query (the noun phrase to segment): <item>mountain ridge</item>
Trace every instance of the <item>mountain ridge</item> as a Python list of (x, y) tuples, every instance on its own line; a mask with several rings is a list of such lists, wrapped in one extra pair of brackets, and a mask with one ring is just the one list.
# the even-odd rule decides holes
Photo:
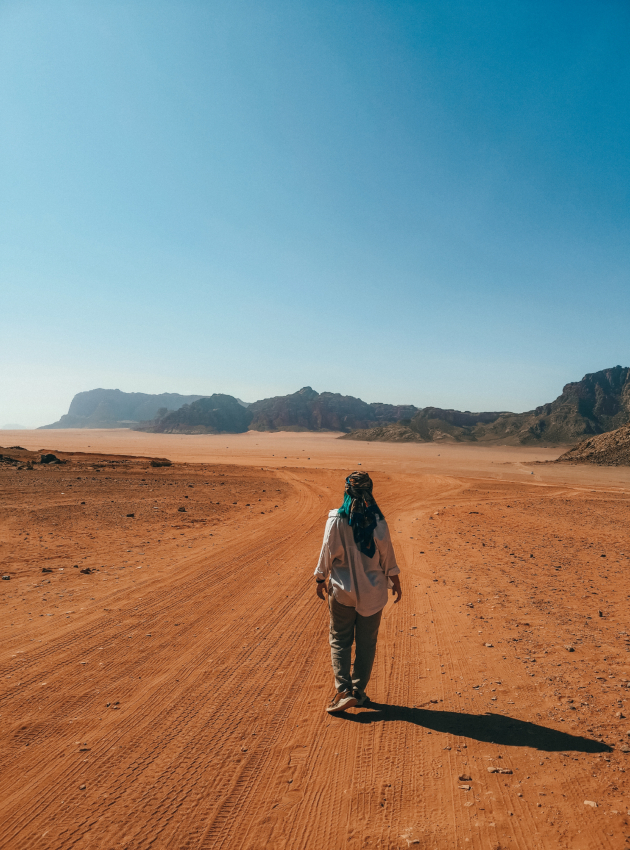
[(411, 405), (391, 405), (380, 403), (367, 403), (357, 398), (329, 392), (319, 393), (309, 387), (304, 387), (295, 393), (259, 400), (237, 410), (238, 400), (231, 396), (218, 394), (198, 400), (151, 422), (142, 423), (134, 429), (156, 433), (241, 433), (247, 430), (270, 431), (286, 430), (295, 431), (343, 431), (398, 419), (413, 414), (418, 409)]
[(329, 392), (319, 393), (308, 385), (294, 393), (247, 403), (227, 394), (214, 394), (210, 396), (151, 395), (99, 389), (77, 394), (73, 399), (68, 412), (57, 422), (43, 428), (97, 427), (128, 427), (154, 433), (241, 433), (247, 430), (270, 431), (341, 431), (343, 439), (364, 441), (409, 442), (453, 441), (537, 445), (571, 444), (630, 423), (630, 367), (616, 366), (585, 375), (581, 380), (567, 383), (556, 399), (523, 413), (504, 411), (473, 412), (429, 406), (397, 405), (364, 401), (360, 398)]

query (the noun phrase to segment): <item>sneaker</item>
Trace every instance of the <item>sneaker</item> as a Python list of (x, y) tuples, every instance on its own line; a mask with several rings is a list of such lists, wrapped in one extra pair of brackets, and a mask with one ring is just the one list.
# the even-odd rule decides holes
[(334, 713), (343, 711), (348, 708), (353, 707), (358, 704), (354, 695), (350, 691), (346, 692), (337, 693), (330, 703), (326, 710), (329, 713)]
[(363, 693), (357, 690), (353, 690), (353, 695), (356, 700), (356, 706), (362, 706), (370, 701), (368, 696), (364, 691)]

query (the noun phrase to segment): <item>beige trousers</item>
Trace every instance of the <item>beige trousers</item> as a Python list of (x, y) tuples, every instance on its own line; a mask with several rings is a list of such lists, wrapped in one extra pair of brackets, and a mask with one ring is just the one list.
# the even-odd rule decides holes
[[(329, 598), (330, 622), (330, 636), (331, 656), (336, 688), (338, 692), (357, 690), (360, 694), (364, 693), (370, 678), (375, 656), (378, 633), (382, 614), (382, 610), (368, 617), (358, 614), (355, 608), (342, 605), (330, 593)], [(354, 665), (351, 665), (352, 647), (355, 643), (355, 652)]]

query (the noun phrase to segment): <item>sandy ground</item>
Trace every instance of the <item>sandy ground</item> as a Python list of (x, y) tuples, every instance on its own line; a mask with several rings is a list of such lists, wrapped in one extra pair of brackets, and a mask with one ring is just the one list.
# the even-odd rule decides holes
[[(630, 736), (624, 707), (630, 695), (629, 469), (539, 464), (560, 454), (559, 450), (367, 444), (339, 441), (326, 434), (253, 434), (225, 437), (184, 437), (96, 431), (2, 432), (1, 444), (101, 454), (71, 456), (67, 465), (20, 471), (0, 466), (0, 549), (2, 621), (0, 715), (0, 848), (243, 848), (296, 850), (356, 848), (620, 848), (630, 846)], [(315, 597), (312, 577), (328, 508), (340, 504), (343, 474), (360, 464), (374, 476), (376, 494), (390, 524), (403, 579), (404, 600), (385, 609), (368, 706), (332, 718), (323, 711), (332, 694), (326, 607)], [(154, 469), (142, 459), (115, 460), (120, 455), (171, 457), (174, 466)]]

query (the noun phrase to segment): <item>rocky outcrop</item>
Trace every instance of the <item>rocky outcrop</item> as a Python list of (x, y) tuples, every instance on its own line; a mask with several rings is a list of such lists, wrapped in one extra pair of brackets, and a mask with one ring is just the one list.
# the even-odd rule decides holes
[(211, 396), (202, 398), (157, 418), (151, 422), (142, 423), (133, 429), (156, 433), (207, 434), (230, 433), (241, 433), (248, 430), (252, 417), (250, 410), (234, 397), (223, 394), (214, 394)]
[(624, 425), (618, 429), (593, 437), (581, 442), (559, 457), (556, 462), (590, 463), (605, 466), (630, 466), (630, 425)]
[(174, 410), (203, 397), (199, 395), (186, 396), (175, 393), (152, 394), (123, 392), (117, 389), (95, 389), (76, 394), (71, 402), (68, 413), (64, 415), (56, 422), (41, 428), (46, 429), (85, 428), (106, 428), (129, 427), (141, 421), (154, 419), (161, 408), (164, 414), (168, 409)]
[(485, 412), (477, 413), (432, 407), (428, 407), (418, 411), (411, 419), (403, 418), (395, 424), (351, 432), (342, 439), (395, 442), (476, 441), (483, 436), (485, 425), (496, 421), (502, 414), (498, 412)]
[(358, 398), (329, 392), (319, 393), (309, 387), (304, 387), (296, 393), (262, 400), (253, 403), (248, 408), (252, 414), (251, 429), (262, 431), (282, 430), (305, 431), (348, 431), (352, 429), (368, 427), (379, 423), (394, 422), (401, 418), (412, 416), (418, 409), (410, 405), (399, 406), (377, 403), (367, 403)]

